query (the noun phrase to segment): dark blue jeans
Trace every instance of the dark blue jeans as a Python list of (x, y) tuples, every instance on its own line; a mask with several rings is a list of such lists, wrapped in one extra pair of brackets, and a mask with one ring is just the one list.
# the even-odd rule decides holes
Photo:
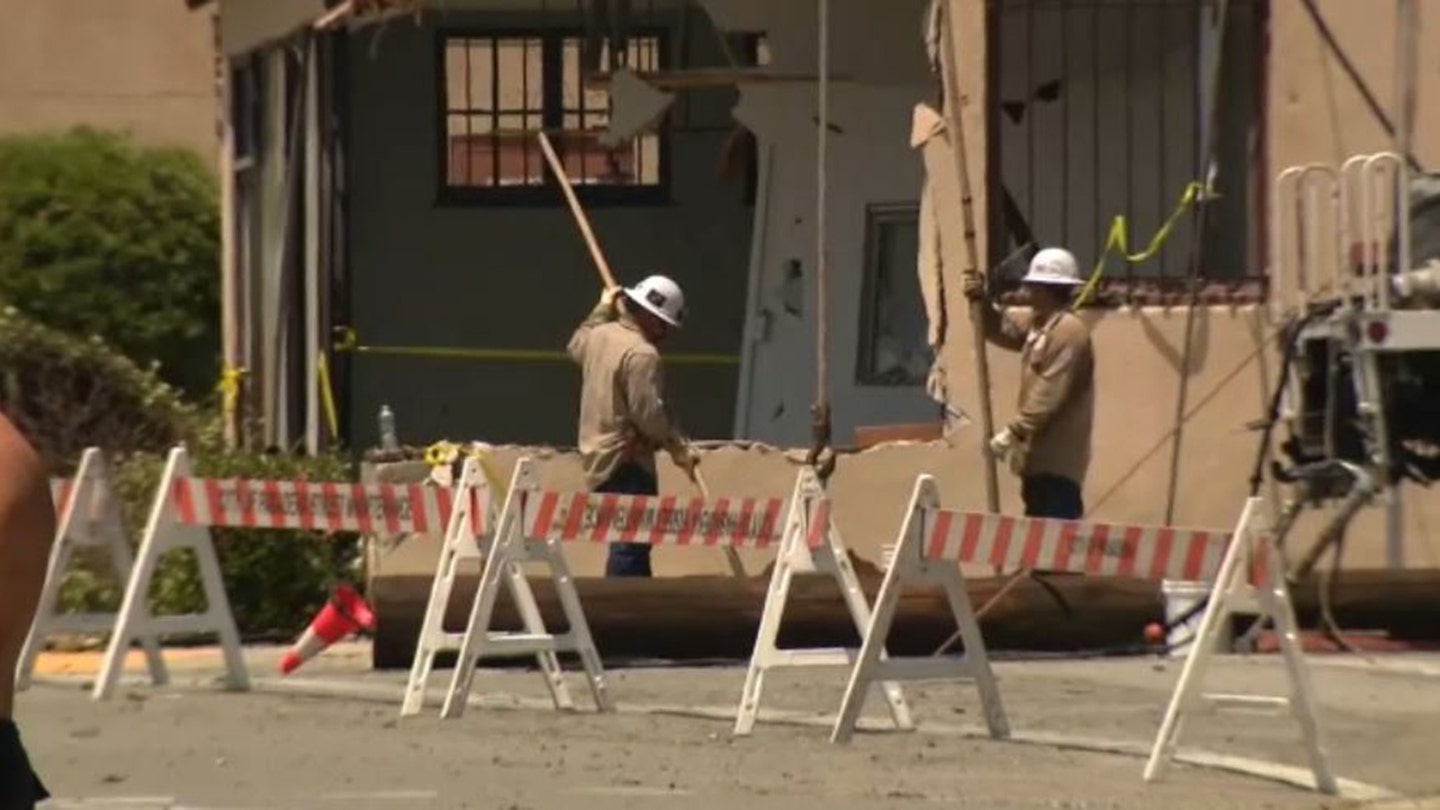
[(1057, 475), (1041, 474), (1022, 477), (1022, 498), (1024, 502), (1026, 516), (1074, 520), (1080, 519), (1083, 515), (1084, 509), (1080, 485), (1076, 481)]
[(15, 724), (9, 720), (0, 720), (0, 808), (7, 810), (31, 810), (39, 802), (51, 796), (33, 772)]
[[(606, 577), (651, 577), (651, 545), (646, 543), (612, 543), (609, 547), (606, 571)], [(624, 463), (617, 468), (610, 478), (595, 488), (596, 492), (605, 493), (639, 495), (658, 495), (658, 482), (655, 476), (636, 463)]]

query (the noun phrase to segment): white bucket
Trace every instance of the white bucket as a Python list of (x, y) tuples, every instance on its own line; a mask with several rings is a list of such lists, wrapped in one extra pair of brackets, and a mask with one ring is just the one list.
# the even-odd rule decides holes
[[(1211, 590), (1210, 583), (1166, 579), (1161, 582), (1165, 605), (1166, 625), (1171, 624), (1208, 596)], [(1182, 657), (1188, 654), (1189, 643), (1198, 631), (1206, 611), (1199, 611), (1181, 624), (1174, 626), (1169, 632), (1167, 642), (1170, 657)], [(1218, 652), (1228, 650), (1230, 643), (1230, 629), (1223, 627), (1217, 645)]]

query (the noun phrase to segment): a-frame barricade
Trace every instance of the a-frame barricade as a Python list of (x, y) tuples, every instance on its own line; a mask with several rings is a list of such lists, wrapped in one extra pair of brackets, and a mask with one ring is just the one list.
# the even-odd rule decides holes
[[(459, 651), (464, 638), (463, 632), (449, 632), (444, 629), (445, 613), (450, 604), (460, 566), (467, 560), (483, 561), (489, 547), (490, 533), (497, 524), (494, 506), (498, 488), (481, 458), (472, 455), (466, 458), (454, 487), (455, 506), (447, 523), (427, 606), (401, 708), (401, 716), (414, 716), (422, 710), (426, 696), (427, 684), (439, 653)], [(526, 585), (523, 597), (512, 590), (528, 632), (543, 633), (544, 629), (533, 596)], [(539, 662), (548, 677), (558, 678), (559, 668), (554, 656), (542, 654)]]
[[(945, 528), (949, 514), (940, 510), (938, 492), (932, 476), (921, 475), (916, 484), (870, 619), (862, 630), (863, 644), (854, 666), (831, 736), (832, 742), (846, 742), (852, 737), (871, 686), (877, 681), (895, 683), (918, 680), (967, 679), (975, 683), (991, 738), (1004, 739), (1011, 733), (997, 683), (958, 561), (932, 555), (926, 540)], [(923, 585), (939, 586), (944, 592), (965, 648), (962, 655), (885, 658), (885, 647), (904, 588)]]
[[(578, 510), (559, 493), (542, 491), (532, 459), (523, 458), (517, 463), (485, 560), (451, 680), (441, 712), (443, 718), (456, 718), (464, 713), (479, 660), (535, 655), (557, 710), (572, 710), (574, 705), (564, 680), (557, 653), (577, 653), (598, 711), (614, 711), (600, 660), (558, 534), (551, 527), (574, 525), (577, 530), (587, 513), (582, 504)], [(567, 633), (555, 634), (547, 630), (522, 566), (533, 561), (548, 568), (568, 625)], [(490, 627), (501, 586), (508, 589), (526, 628), (523, 632), (492, 631)], [(413, 702), (407, 693), (407, 707), (417, 711), (423, 698), (423, 680), (417, 690), (413, 673), (411, 693), (419, 693)]]
[[(228, 688), (247, 691), (249, 678), (210, 529), (229, 528), (373, 533), (377, 532), (430, 534), (446, 524), (451, 512), (451, 490), (417, 485), (367, 485), (288, 481), (258, 481), (194, 478), (186, 448), (176, 447), (169, 454), (122, 603), (116, 630), (113, 634), (93, 693), (97, 700), (112, 696), (120, 681), (125, 655), (134, 639), (177, 634), (217, 635), (223, 652)], [(158, 565), (165, 553), (185, 549), (194, 551), (207, 608), (201, 613), (157, 616), (150, 611), (148, 595)]]
[[(751, 734), (760, 709), (766, 673), (775, 668), (850, 666), (856, 659), (856, 650), (837, 648), (781, 649), (776, 644), (795, 575), (819, 574), (831, 577), (838, 587), (861, 639), (873, 616), (846, 547), (834, 523), (830, 499), (811, 468), (805, 467), (799, 472), (790, 503), (738, 709), (733, 733), (738, 736)], [(882, 682), (882, 689), (894, 724), (901, 730), (914, 729), (909, 709), (898, 683)], [(883, 640), (878, 655), (884, 657)]]
[[(93, 447), (84, 451), (74, 478), (51, 480), (51, 491), (57, 514), (57, 523), (44, 585), (38, 602), (34, 620), (17, 664), (16, 689), (25, 689), (30, 685), (36, 661), (50, 637), (60, 634), (108, 634), (114, 630), (118, 617), (115, 612), (59, 613), (60, 592), (75, 552), (86, 547), (105, 550), (117, 580), (122, 586), (129, 580), (133, 566), (133, 555), (124, 522), (123, 507), (115, 490), (102, 451)], [(165, 685), (168, 681), (168, 674), (155, 636), (139, 636), (154, 685)]]
[[(1334, 795), (1339, 787), (1329, 765), (1314, 690), (1306, 662), (1280, 551), (1270, 540), (1262, 498), (1248, 499), (1217, 571), (1208, 603), (1143, 773), (1147, 782), (1158, 778), (1175, 755), (1184, 719), (1204, 699), (1219, 705), (1266, 706), (1288, 709), (1297, 725), (1317, 791)], [(1259, 622), (1274, 622), (1289, 686), (1289, 696), (1245, 694), (1206, 694), (1201, 691), (1206, 673), (1225, 630), (1235, 613), (1255, 613), (1258, 607)]]

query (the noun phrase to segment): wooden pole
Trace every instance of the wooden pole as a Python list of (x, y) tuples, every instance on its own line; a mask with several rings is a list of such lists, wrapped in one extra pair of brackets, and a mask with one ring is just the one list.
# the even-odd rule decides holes
[[(733, 578), (744, 580), (747, 576), (742, 562), (736, 550), (730, 546), (723, 546)], [(690, 478), (706, 502), (711, 500), (709, 489), (702, 474), (698, 468), (691, 468), (688, 472)]]
[(618, 286), (597, 241), (586, 215), (574, 193), (572, 186), (546, 134), (542, 131), (537, 133), (538, 140), (545, 157), (555, 175), (579, 228), (606, 289), (612, 289)]
[[(945, 0), (942, 22), (942, 52), (940, 56), (944, 94), (943, 112), (947, 129), (953, 137), (952, 143), (960, 186), (963, 234), (966, 247), (964, 273), (977, 273), (979, 265), (971, 183), (967, 161), (961, 109), (954, 29), (958, 17), (954, 0)], [(980, 451), (985, 468), (985, 487), (987, 510), (992, 513), (1000, 512), (996, 459), (988, 450), (989, 439), (994, 433), (994, 420), (991, 402), (991, 389), (985, 331), (984, 309), (989, 303), (976, 299), (970, 306), (980, 406), (981, 426), (984, 433), (980, 443)]]

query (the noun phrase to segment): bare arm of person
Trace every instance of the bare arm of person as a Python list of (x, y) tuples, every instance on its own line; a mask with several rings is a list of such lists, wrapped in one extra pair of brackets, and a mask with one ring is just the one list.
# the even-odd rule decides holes
[(0, 720), (9, 720), (13, 714), (15, 672), (20, 650), (30, 629), (46, 575), (50, 550), (55, 529), (55, 510), (50, 493), (48, 477), (41, 459), (8, 418), (0, 414)]

